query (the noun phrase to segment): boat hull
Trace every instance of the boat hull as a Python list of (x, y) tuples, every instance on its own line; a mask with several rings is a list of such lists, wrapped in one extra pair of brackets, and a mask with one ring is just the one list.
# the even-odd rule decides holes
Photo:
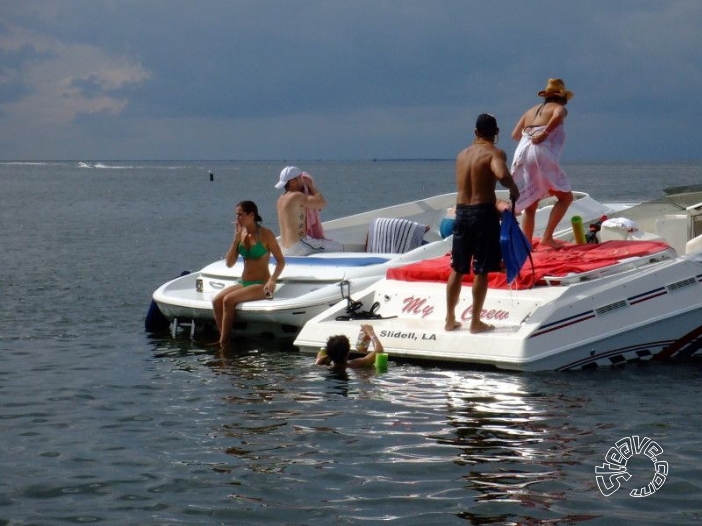
[[(273, 298), (243, 303), (237, 306), (236, 317), (238, 323), (235, 328), (235, 332), (260, 332), (254, 326), (243, 322), (252, 322), (279, 327), (284, 334), (291, 332), (287, 327), (294, 327), (296, 332), (310, 319), (342, 300), (345, 294), (353, 294), (364, 289), (381, 278), (382, 274), (372, 274), (367, 276), (358, 276), (345, 280), (318, 281), (311, 285), (304, 282), (296, 282), (281, 285), (278, 293)], [(220, 289), (198, 291), (196, 282), (203, 279), (203, 274), (199, 272), (177, 278), (161, 286), (154, 292), (153, 297), (159, 309), (167, 319), (192, 320), (206, 322), (214, 320), (212, 300)], [(208, 277), (204, 275), (204, 281), (209, 280), (221, 285), (221, 288), (235, 284), (236, 280)], [(262, 332), (270, 332), (274, 327), (265, 327)], [(340, 287), (343, 281), (345, 288)]]
[[(444, 327), (446, 314), (446, 284), (382, 280), (356, 297), (366, 308), (378, 301), (377, 313), (383, 318), (370, 320), (390, 357), (418, 361), (472, 364), (519, 371), (572, 370), (699, 354), (702, 343), (702, 255), (677, 257), (668, 252), (659, 260), (590, 281), (522, 290), (489, 289), (480, 319), (496, 327), (491, 331), (472, 335), (468, 329), (472, 311), (470, 288), (465, 286), (455, 313), (463, 325), (459, 330), (446, 331)], [(315, 353), (331, 335), (344, 334), (352, 340), (362, 320), (339, 321), (339, 316), (344, 314), (344, 305), (340, 304), (310, 320), (303, 328), (294, 343), (302, 352)]]

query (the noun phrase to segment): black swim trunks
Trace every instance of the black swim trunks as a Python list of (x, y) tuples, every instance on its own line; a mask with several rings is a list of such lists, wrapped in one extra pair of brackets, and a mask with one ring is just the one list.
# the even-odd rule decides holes
[(501, 270), (500, 228), (499, 214), (494, 204), (468, 205), (458, 204), (456, 208), (456, 217), (453, 228), (453, 241), (451, 266), (458, 274), (469, 274), (472, 260), (473, 274), (484, 274)]

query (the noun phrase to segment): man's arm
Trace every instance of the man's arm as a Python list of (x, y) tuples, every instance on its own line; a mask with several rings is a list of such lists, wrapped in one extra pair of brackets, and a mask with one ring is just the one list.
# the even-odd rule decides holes
[(371, 324), (362, 324), (361, 329), (373, 344), (373, 351), (366, 354), (366, 355), (349, 361), (348, 365), (353, 368), (372, 367), (375, 363), (375, 358), (377, 354), (384, 352), (384, 348), (381, 342), (375, 333)]
[(320, 191), (313, 187), (309, 188), (310, 192), (310, 196), (302, 192), (295, 192), (293, 196), (290, 199), (290, 204), (296, 206), (302, 206), (308, 208), (322, 209), (326, 207), (327, 203)]

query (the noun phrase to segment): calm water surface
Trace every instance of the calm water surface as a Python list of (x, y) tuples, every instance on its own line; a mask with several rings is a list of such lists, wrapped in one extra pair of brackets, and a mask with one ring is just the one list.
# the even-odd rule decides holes
[[(144, 333), (143, 322), (153, 289), (185, 269), (196, 269), (222, 256), (230, 241), (233, 204), (246, 198), (257, 201), (266, 224), (276, 230), (274, 182), (284, 163), (104, 162), (105, 168), (79, 169), (76, 163), (0, 163), (0, 218), (3, 261), (0, 308), (0, 525), (97, 523), (116, 524), (526, 524), (699, 524), (702, 519), (702, 462), (700, 458), (702, 369), (699, 362), (650, 365), (579, 373), (521, 374), (392, 363), (387, 372), (363, 371), (341, 378), (318, 368), (283, 342), (250, 339), (237, 341), (237, 350), (220, 356), (198, 341)], [(326, 219), (454, 189), (452, 161), (299, 164), (312, 173), (330, 201)], [(574, 165), (567, 168), (574, 185), (603, 200), (654, 198), (667, 186), (702, 183), (701, 163), (673, 165)], [(651, 481), (653, 464), (640, 454), (628, 464), (632, 478), (609, 498), (599, 493), (594, 471), (617, 440), (634, 435), (653, 439), (663, 448), (670, 473), (661, 489), (646, 498), (632, 498), (628, 492)]]

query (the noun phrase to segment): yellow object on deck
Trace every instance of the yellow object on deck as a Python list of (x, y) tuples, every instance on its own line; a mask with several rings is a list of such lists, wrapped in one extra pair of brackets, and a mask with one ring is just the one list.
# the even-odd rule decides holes
[(582, 218), (576, 215), (571, 218), (571, 223), (574, 236), (575, 243), (580, 244), (585, 244), (586, 242), (585, 234)]

